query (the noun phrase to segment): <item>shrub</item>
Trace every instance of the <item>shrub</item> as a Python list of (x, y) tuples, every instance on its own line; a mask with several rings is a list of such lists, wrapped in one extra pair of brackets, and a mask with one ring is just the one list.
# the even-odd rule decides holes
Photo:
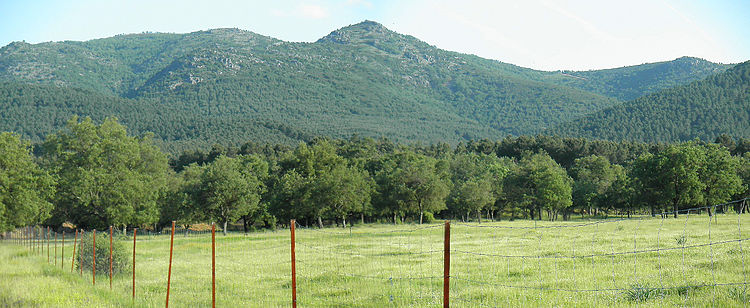
[[(106, 232), (98, 232), (96, 239), (96, 274), (102, 274), (109, 275), (109, 254), (110, 250), (109, 239), (109, 234)], [(112, 248), (112, 259), (113, 275), (120, 273), (129, 271), (128, 254), (120, 236), (113, 237)], [(78, 269), (82, 266), (84, 271), (91, 271), (93, 258), (92, 243), (93, 242), (92, 233), (89, 232), (84, 235), (81, 241), (80, 253), (82, 253), (82, 263), (80, 262), (81, 258), (77, 256), (76, 261), (78, 263)]]
[(433, 213), (429, 212), (424, 212), (423, 217), (423, 222), (426, 223), (433, 223), (435, 220)]
[(631, 285), (630, 289), (625, 290), (625, 297), (628, 301), (635, 302), (642, 302), (657, 298), (663, 297), (665, 292), (661, 289), (649, 287), (645, 285), (635, 284)]

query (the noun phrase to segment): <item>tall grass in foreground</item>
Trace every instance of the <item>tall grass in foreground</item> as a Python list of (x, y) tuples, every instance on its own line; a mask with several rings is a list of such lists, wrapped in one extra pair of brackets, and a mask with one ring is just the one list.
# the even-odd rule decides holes
[[(580, 220), (565, 222), (507, 221), (477, 224), (452, 223), (451, 300), (453, 307), (538, 306), (569, 306), (573, 307), (688, 306), (744, 307), (748, 305), (748, 278), (750, 274), (750, 242), (742, 240), (750, 236), (750, 215), (721, 214), (709, 221), (709, 216), (691, 214), (677, 218), (637, 217), (632, 219)], [(297, 229), (298, 300), (300, 307), (385, 307), (436, 307), (442, 304), (443, 246), (443, 224), (428, 225), (372, 225), (319, 229), (301, 227)], [(91, 286), (91, 273), (70, 273), (71, 244), (66, 244), (66, 266), (55, 267), (46, 263), (46, 256), (33, 256), (20, 246), (4, 243), (0, 250), (0, 306), (85, 307), (135, 306), (140, 307), (159, 307), (164, 306), (170, 237), (164, 235), (150, 236), (141, 233), (138, 237), (136, 302), (131, 303), (131, 278), (130, 273), (116, 276), (111, 292), (104, 276), (98, 278), (96, 287)], [(289, 307), (291, 299), (289, 229), (245, 234), (217, 235), (217, 306)], [(176, 233), (170, 302), (172, 307), (209, 307), (211, 303), (211, 235), (184, 236)]]

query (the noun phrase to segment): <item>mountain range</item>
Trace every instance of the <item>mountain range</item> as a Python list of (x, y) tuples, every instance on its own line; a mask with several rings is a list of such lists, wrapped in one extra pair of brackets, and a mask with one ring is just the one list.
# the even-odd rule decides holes
[[(698, 95), (683, 89), (726, 88), (728, 92), (714, 91), (695, 99), (714, 101), (711, 95), (721, 95), (729, 105), (747, 101), (747, 79), (723, 77), (746, 74), (744, 70), (687, 56), (670, 61), (603, 70), (581, 71), (539, 71), (476, 56), (443, 50), (407, 35), (396, 33), (373, 21), (366, 21), (336, 30), (313, 43), (289, 42), (238, 29), (217, 29), (183, 34), (157, 33), (130, 34), (81, 42), (71, 41), (31, 44), (16, 41), (0, 49), (0, 131), (13, 131), (36, 141), (61, 128), (74, 114), (99, 120), (114, 115), (134, 133), (153, 132), (159, 145), (170, 153), (222, 144), (236, 144), (248, 141), (292, 144), (318, 136), (347, 137), (353, 134), (375, 137), (385, 136), (399, 142), (450, 142), (483, 138), (498, 139), (507, 135), (554, 134), (650, 141), (675, 141), (698, 137), (709, 138), (721, 133), (747, 136), (748, 122), (730, 121), (709, 129), (691, 122), (689, 130), (662, 134), (658, 123), (646, 125), (647, 121), (661, 121), (681, 108), (679, 95)], [(693, 122), (712, 121), (733, 108), (713, 109), (708, 107), (683, 110)], [(657, 117), (645, 106), (663, 105), (664, 100), (672, 102)], [(642, 122), (623, 119), (616, 127), (611, 117), (626, 118), (621, 112)], [(637, 133), (638, 128), (622, 128), (632, 124), (652, 133)]]

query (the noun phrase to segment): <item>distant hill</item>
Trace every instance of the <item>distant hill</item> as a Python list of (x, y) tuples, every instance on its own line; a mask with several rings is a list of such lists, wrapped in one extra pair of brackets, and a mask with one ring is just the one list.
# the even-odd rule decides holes
[(583, 118), (568, 122), (548, 131), (553, 134), (603, 139), (666, 142), (681, 141), (694, 139), (713, 140), (717, 136), (723, 134), (746, 137), (750, 136), (750, 61), (737, 65), (723, 73), (709, 77), (703, 80), (651, 94), (592, 114)]
[(36, 140), (60, 127), (69, 115), (101, 117), (117, 116), (137, 133), (152, 131), (169, 151), (206, 146), (215, 143), (240, 143), (248, 140), (293, 143), (317, 135), (345, 137), (355, 133), (365, 136), (387, 136), (397, 141), (456, 142), (466, 139), (497, 138), (507, 135), (535, 134), (593, 112), (617, 105), (624, 99), (699, 79), (723, 70), (728, 66), (690, 58), (682, 58), (675, 61), (600, 71), (574, 72), (545, 72), (436, 48), (413, 37), (393, 32), (376, 22), (366, 21), (334, 31), (313, 43), (291, 43), (239, 29), (218, 29), (182, 34), (149, 33), (125, 35), (82, 42), (12, 43), (0, 49), (0, 87), (5, 94), (0, 99), (0, 129), (13, 130)]
[(550, 76), (550, 81), (621, 100), (630, 100), (665, 89), (703, 79), (708, 76), (722, 72), (734, 65), (730, 65), (713, 63), (702, 59), (690, 57), (682, 57), (675, 60), (610, 69), (585, 71), (560, 71), (556, 76)]

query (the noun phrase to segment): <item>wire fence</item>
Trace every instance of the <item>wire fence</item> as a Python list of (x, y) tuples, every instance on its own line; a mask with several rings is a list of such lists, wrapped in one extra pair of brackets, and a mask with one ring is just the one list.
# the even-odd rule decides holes
[[(750, 297), (746, 262), (750, 217), (735, 209), (749, 200), (745, 199), (718, 205), (680, 210), (676, 219), (672, 212), (621, 218), (564, 222), (538, 221), (509, 221), (481, 223), (458, 222), (422, 225), (377, 225), (322, 229), (291, 223), (294, 228), (254, 233), (233, 233), (213, 239), (212, 232), (172, 229), (160, 232), (137, 231), (137, 241), (132, 230), (111, 230), (116, 241), (129, 241), (132, 245), (132, 279), (116, 278), (114, 290), (132, 292), (135, 299), (141, 293), (151, 306), (162, 305), (171, 290), (171, 300), (182, 304), (233, 306), (244, 304), (261, 307), (299, 306), (306, 307), (353, 306), (446, 307), (566, 306), (636, 306), (643, 305), (712, 306), (748, 306)], [(83, 276), (87, 274), (74, 265), (81, 262), (81, 235), (91, 231), (57, 233), (42, 227), (28, 227), (4, 234), (4, 241), (27, 246), (31, 255), (47, 259), (49, 263)], [(96, 236), (105, 242), (110, 233), (99, 231)]]

